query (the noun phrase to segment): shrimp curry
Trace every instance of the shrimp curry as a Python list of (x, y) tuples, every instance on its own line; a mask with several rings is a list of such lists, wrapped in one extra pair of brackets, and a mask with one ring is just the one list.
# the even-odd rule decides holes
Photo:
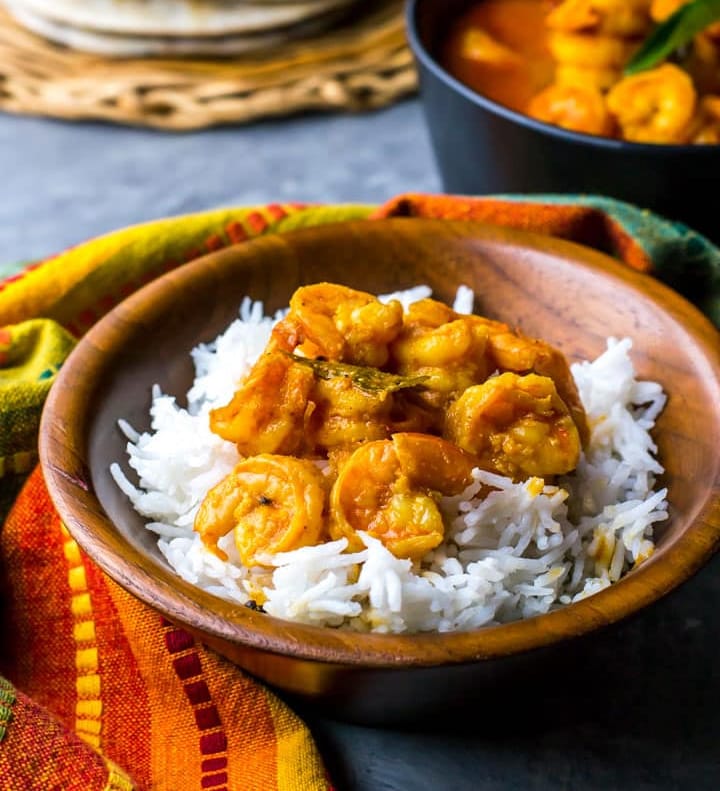
[(685, 4), (686, 0), (485, 0), (471, 4), (449, 32), (441, 59), (449, 72), (486, 97), (538, 120), (578, 132), (643, 143), (682, 144), (720, 144), (720, 23), (711, 23), (665, 61), (652, 68), (625, 76), (624, 68), (656, 27)]
[(363, 549), (362, 532), (379, 539), (396, 557), (418, 560), (444, 540), (440, 498), (459, 495), (472, 483), (476, 467), (518, 480), (549, 479), (573, 471), (589, 435), (586, 417), (566, 358), (547, 342), (524, 335), (509, 325), (476, 315), (461, 314), (439, 301), (424, 298), (405, 310), (397, 300), (381, 301), (370, 294), (328, 282), (300, 287), (291, 298), (289, 312), (275, 326), (267, 346), (228, 403), (209, 412), (210, 430), (236, 445), (241, 459), (230, 473), (206, 494), (193, 524), (207, 547), (221, 557), (228, 557), (217, 543), (232, 532), (239, 559), (246, 566), (261, 565), (267, 555), (344, 537), (349, 551)]

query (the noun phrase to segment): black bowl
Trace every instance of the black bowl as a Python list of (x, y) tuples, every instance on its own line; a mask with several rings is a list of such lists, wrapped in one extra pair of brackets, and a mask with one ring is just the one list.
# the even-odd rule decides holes
[(408, 0), (406, 7), (406, 32), (418, 67), (421, 99), (444, 191), (457, 194), (546, 193), (597, 194), (622, 200), (684, 223), (716, 240), (720, 240), (720, 145), (666, 145), (633, 143), (568, 131), (527, 117), (483, 96), (453, 77), (441, 64), (439, 54), (451, 26), (471, 3), (467, 0)]

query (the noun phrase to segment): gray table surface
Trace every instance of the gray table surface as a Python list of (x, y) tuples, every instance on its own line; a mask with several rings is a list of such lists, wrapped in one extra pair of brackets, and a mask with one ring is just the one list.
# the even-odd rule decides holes
[[(605, 633), (568, 684), (550, 683), (523, 706), (510, 700), (503, 711), (479, 706), (459, 728), (436, 722), (418, 722), (411, 728), (370, 728), (346, 723), (303, 706), (300, 711), (312, 730), (338, 791), (510, 791), (691, 789), (713, 791), (720, 786), (720, 561), (716, 559), (685, 585), (640, 616)], [(228, 205), (245, 205), (272, 201), (381, 202), (403, 191), (439, 191), (441, 187), (417, 99), (408, 99), (387, 110), (361, 115), (316, 115), (194, 133), (173, 134), (90, 123), (68, 123), (0, 115), (0, 263), (45, 256), (94, 235), (153, 218)]]
[(47, 255), (95, 235), (141, 221), (222, 206), (292, 201), (341, 203), (381, 202), (404, 190), (434, 191), (441, 189), (419, 106), (413, 98), (384, 111), (361, 115), (319, 115), (200, 132), (175, 134), (90, 123), (71, 124), (52, 120), (0, 115), (0, 177), (3, 196), (0, 200), (0, 261), (19, 260)]

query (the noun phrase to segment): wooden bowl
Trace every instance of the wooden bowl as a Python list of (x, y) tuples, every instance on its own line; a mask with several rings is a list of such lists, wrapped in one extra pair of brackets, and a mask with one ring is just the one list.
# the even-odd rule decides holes
[[(655, 280), (631, 270), (607, 256), (567, 242), (478, 224), (414, 219), (393, 219), (328, 225), (259, 239), (207, 256), (163, 276), (117, 306), (83, 338), (62, 369), (44, 408), (39, 454), (50, 494), (69, 531), (93, 560), (120, 585), (250, 673), (294, 699), (331, 710), (337, 717), (366, 723), (408, 720), (482, 699), (488, 711), (504, 705), (507, 688), (531, 691), (577, 662), (577, 648), (599, 630), (639, 612), (693, 575), (713, 555), (720, 533), (720, 337), (696, 308)], [(150, 387), (155, 383), (182, 401), (194, 375), (189, 352), (196, 344), (214, 339), (235, 317), (243, 295), (264, 301), (267, 312), (285, 306), (296, 287), (323, 279), (382, 293), (420, 283), (429, 283), (437, 297), (451, 303), (459, 283), (468, 284), (476, 293), (476, 312), (507, 321), (562, 348), (571, 360), (594, 358), (605, 349), (606, 336), (631, 337), (638, 377), (660, 382), (670, 398), (654, 432), (669, 489), (670, 519), (658, 527), (658, 548), (651, 558), (608, 589), (550, 614), (470, 632), (395, 636), (355, 633), (289, 623), (209, 595), (178, 578), (156, 548), (155, 541), (107, 471), (112, 461), (125, 461), (125, 440), (116, 426), (120, 416), (140, 430), (149, 428)]]

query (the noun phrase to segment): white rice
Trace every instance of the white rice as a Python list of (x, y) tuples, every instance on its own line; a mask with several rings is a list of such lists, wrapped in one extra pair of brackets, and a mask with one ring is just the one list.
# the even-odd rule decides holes
[[(440, 505), (446, 524), (446, 541), (417, 564), (393, 556), (379, 541), (363, 533), (364, 551), (346, 554), (346, 539), (267, 557), (268, 568), (245, 569), (240, 565), (231, 532), (218, 544), (229, 556), (225, 563), (206, 549), (192, 527), (195, 513), (206, 492), (232, 469), (239, 458), (235, 446), (212, 433), (208, 426), (208, 410), (226, 404), (268, 340), (275, 318), (264, 317), (261, 303), (243, 300), (238, 319), (212, 343), (200, 345), (191, 352), (197, 375), (187, 395), (187, 409), (178, 405), (174, 397), (152, 388), (151, 431), (140, 434), (124, 421), (118, 423), (126, 436), (129, 465), (137, 474), (137, 485), (130, 482), (117, 463), (110, 468), (115, 480), (158, 538), (158, 546), (172, 568), (184, 579), (216, 595), (244, 604), (259, 597), (267, 614), (304, 623), (379, 632), (461, 631), (538, 615), (585, 597), (610, 585), (653, 551), (653, 525), (667, 517), (666, 489), (654, 490), (656, 477), (662, 470), (650, 432), (667, 399), (658, 383), (636, 380), (630, 353), (632, 340), (608, 338), (606, 350), (595, 360), (571, 366), (591, 426), (591, 441), (576, 471), (550, 486), (536, 479), (517, 484), (504, 477), (476, 470), (473, 484), (460, 496), (442, 498)], [(431, 294), (426, 286), (380, 298), (400, 298), (405, 306)], [(454, 307), (459, 312), (472, 312), (473, 291), (461, 286)], [(477, 496), (483, 484), (494, 488), (483, 500)]]

